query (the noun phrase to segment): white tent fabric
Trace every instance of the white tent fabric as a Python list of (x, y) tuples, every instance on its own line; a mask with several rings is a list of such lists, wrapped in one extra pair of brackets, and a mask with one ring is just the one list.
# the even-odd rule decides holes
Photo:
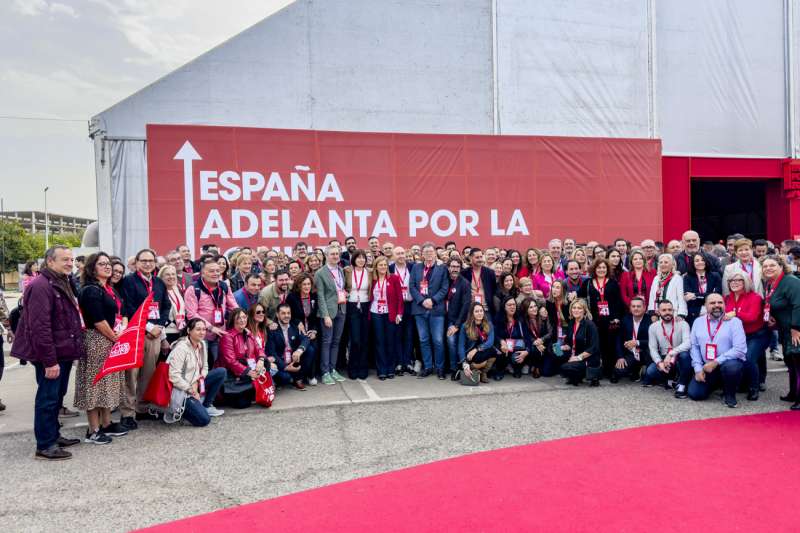
[(612, 10), (607, 3), (590, 0), (574, 0), (567, 2), (556, 0), (504, 0), (498, 3), (498, 65), (500, 120), (500, 131), (505, 134), (533, 134), (574, 136), (649, 137), (651, 129), (648, 48), (648, 3), (640, 0), (615, 1)]
[(785, 78), (786, 68), (784, 53), (784, 0), (729, 0), (723, 1), (671, 0), (657, 3), (657, 84), (658, 134), (663, 140), (664, 154), (722, 155), (778, 157), (787, 156), (787, 104)]
[[(148, 231), (144, 140), (146, 124), (199, 124), (354, 131), (554, 135), (662, 138), (665, 154), (782, 157), (798, 153), (800, 112), (788, 96), (788, 50), (794, 54), (794, 101), (800, 94), (796, 83), (800, 78), (800, 0), (602, 0), (536, 0), (299, 0), (95, 117), (96, 148), (101, 151), (103, 136), (113, 140), (105, 147), (122, 159), (109, 169), (97, 164), (98, 198), (107, 193), (111, 211), (99, 210), (101, 246), (126, 255), (145, 244)], [(794, 147), (788, 141), (794, 131)]]

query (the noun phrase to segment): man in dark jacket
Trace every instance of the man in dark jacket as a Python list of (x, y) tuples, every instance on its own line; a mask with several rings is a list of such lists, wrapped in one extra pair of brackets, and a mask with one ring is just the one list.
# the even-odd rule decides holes
[(424, 378), (430, 375), (435, 363), (438, 379), (445, 379), (444, 372), (444, 344), (445, 300), (448, 288), (447, 273), (444, 267), (436, 264), (436, 254), (434, 245), (426, 242), (422, 247), (423, 262), (415, 264), (412, 271), (409, 289), (413, 300), (412, 305), (412, 311), (418, 331), (423, 361), (423, 367), (417, 377)]
[(125, 370), (125, 386), (120, 407), (121, 419), (120, 424), (130, 431), (138, 428), (135, 418), (140, 420), (154, 418), (147, 413), (146, 406), (141, 403), (141, 398), (147, 387), (154, 371), (162, 348), (168, 349), (164, 328), (167, 324), (171, 305), (164, 282), (155, 275), (156, 261), (156, 254), (151, 249), (142, 249), (135, 256), (136, 271), (124, 277), (121, 283), (121, 289), (123, 304), (122, 315), (130, 320), (152, 291), (153, 299), (149, 309), (143, 311), (147, 314), (146, 335), (144, 346), (143, 365), (139, 368)]
[(268, 358), (273, 359), (278, 371), (275, 375), (277, 381), (284, 384), (292, 383), (297, 390), (306, 390), (302, 379), (310, 379), (313, 366), (314, 351), (309, 338), (300, 332), (298, 326), (291, 323), (291, 306), (287, 303), (280, 303), (277, 308), (277, 316), (278, 328), (269, 332), (266, 351)]
[(446, 305), (445, 328), (451, 372), (451, 380), (456, 381), (459, 367), (458, 344), (460, 328), (466, 320), (471, 300), (471, 296), (469, 282), (461, 274), (461, 262), (457, 259), (450, 259), (447, 264), (449, 277), (449, 287), (446, 299)]
[(611, 376), (611, 383), (617, 383), (620, 377), (629, 376), (632, 381), (636, 382), (640, 381), (642, 369), (646, 369), (652, 361), (649, 350), (649, 327), (652, 321), (646, 317), (646, 305), (644, 299), (640, 296), (633, 296), (629, 308), (630, 314), (623, 317), (620, 327), (620, 332), (617, 338), (617, 360)]
[(73, 362), (85, 356), (82, 318), (78, 309), (78, 302), (69, 279), (73, 266), (72, 250), (63, 246), (55, 246), (47, 250), (45, 257), (45, 265), (40, 274), (27, 288), (23, 296), (25, 304), (11, 352), (14, 357), (31, 362), (35, 369), (38, 388), (35, 401), (34, 428), (37, 444), (36, 459), (61, 460), (72, 458), (72, 453), (62, 449), (79, 443), (80, 439), (66, 439), (60, 435), (58, 416), (67, 387)]
[(491, 268), (484, 266), (484, 256), (483, 251), (479, 248), (471, 248), (469, 256), (471, 267), (463, 270), (461, 274), (469, 282), (471, 289), (471, 300), (478, 301), (483, 304), (488, 312), (490, 317), (494, 317), (498, 310), (494, 309), (494, 296), (497, 289), (497, 282), (495, 274)]

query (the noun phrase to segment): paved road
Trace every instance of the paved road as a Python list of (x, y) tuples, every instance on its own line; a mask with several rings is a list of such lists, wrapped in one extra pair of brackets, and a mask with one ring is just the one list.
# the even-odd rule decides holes
[[(0, 437), (3, 471), (0, 531), (122, 531), (358, 477), (478, 451), (609, 430), (676, 421), (782, 410), (788, 406), (776, 398), (785, 387), (786, 373), (771, 373), (762, 400), (754, 403), (741, 399), (742, 409), (730, 410), (715, 398), (702, 403), (675, 400), (664, 389), (645, 389), (633, 384), (605, 385), (597, 389), (565, 387), (559, 378), (512, 380), (473, 389), (431, 379), (399, 378), (389, 383), (370, 380), (368, 389), (356, 381), (302, 392), (288, 390), (279, 396), (273, 410), (253, 408), (216, 418), (208, 428), (164, 426), (158, 423), (143, 423), (141, 429), (104, 447), (76, 446), (74, 460), (52, 464), (34, 461), (31, 433), (6, 433)], [(83, 428), (66, 429), (64, 434), (78, 436)], [(363, 505), (369, 513), (368, 496)]]

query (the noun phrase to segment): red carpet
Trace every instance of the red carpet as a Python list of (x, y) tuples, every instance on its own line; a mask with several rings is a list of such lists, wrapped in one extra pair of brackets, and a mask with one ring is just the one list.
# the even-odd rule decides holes
[(225, 510), (152, 528), (166, 532), (271, 531), (561, 531), (702, 531), (795, 532), (800, 530), (800, 512), (797, 497), (800, 492), (800, 414), (786, 412), (660, 425), (577, 437), (479, 453), (350, 481)]

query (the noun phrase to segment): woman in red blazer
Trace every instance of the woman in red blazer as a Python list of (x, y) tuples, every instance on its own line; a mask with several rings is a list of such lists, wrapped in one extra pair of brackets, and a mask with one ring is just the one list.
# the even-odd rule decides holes
[(622, 297), (626, 310), (630, 307), (631, 299), (635, 296), (641, 296), (647, 301), (652, 282), (656, 275), (656, 271), (649, 268), (643, 252), (638, 249), (631, 252), (630, 257), (630, 270), (622, 273), (619, 283)]
[(376, 343), (376, 363), (379, 380), (393, 379), (398, 359), (398, 341), (397, 328), (403, 319), (404, 304), (400, 277), (396, 274), (390, 274), (388, 268), (388, 259), (384, 256), (379, 256), (373, 262), (373, 276), (370, 293), (370, 319)]
[(746, 360), (744, 367), (744, 376), (748, 384), (748, 400), (753, 401), (758, 400), (760, 390), (765, 390), (766, 368), (766, 357), (765, 353), (771, 339), (771, 334), (764, 321), (764, 302), (760, 294), (753, 291), (753, 285), (751, 279), (741, 271), (734, 271), (727, 279), (729, 294), (725, 297), (726, 319), (735, 317), (741, 320), (746, 336), (747, 345)]

